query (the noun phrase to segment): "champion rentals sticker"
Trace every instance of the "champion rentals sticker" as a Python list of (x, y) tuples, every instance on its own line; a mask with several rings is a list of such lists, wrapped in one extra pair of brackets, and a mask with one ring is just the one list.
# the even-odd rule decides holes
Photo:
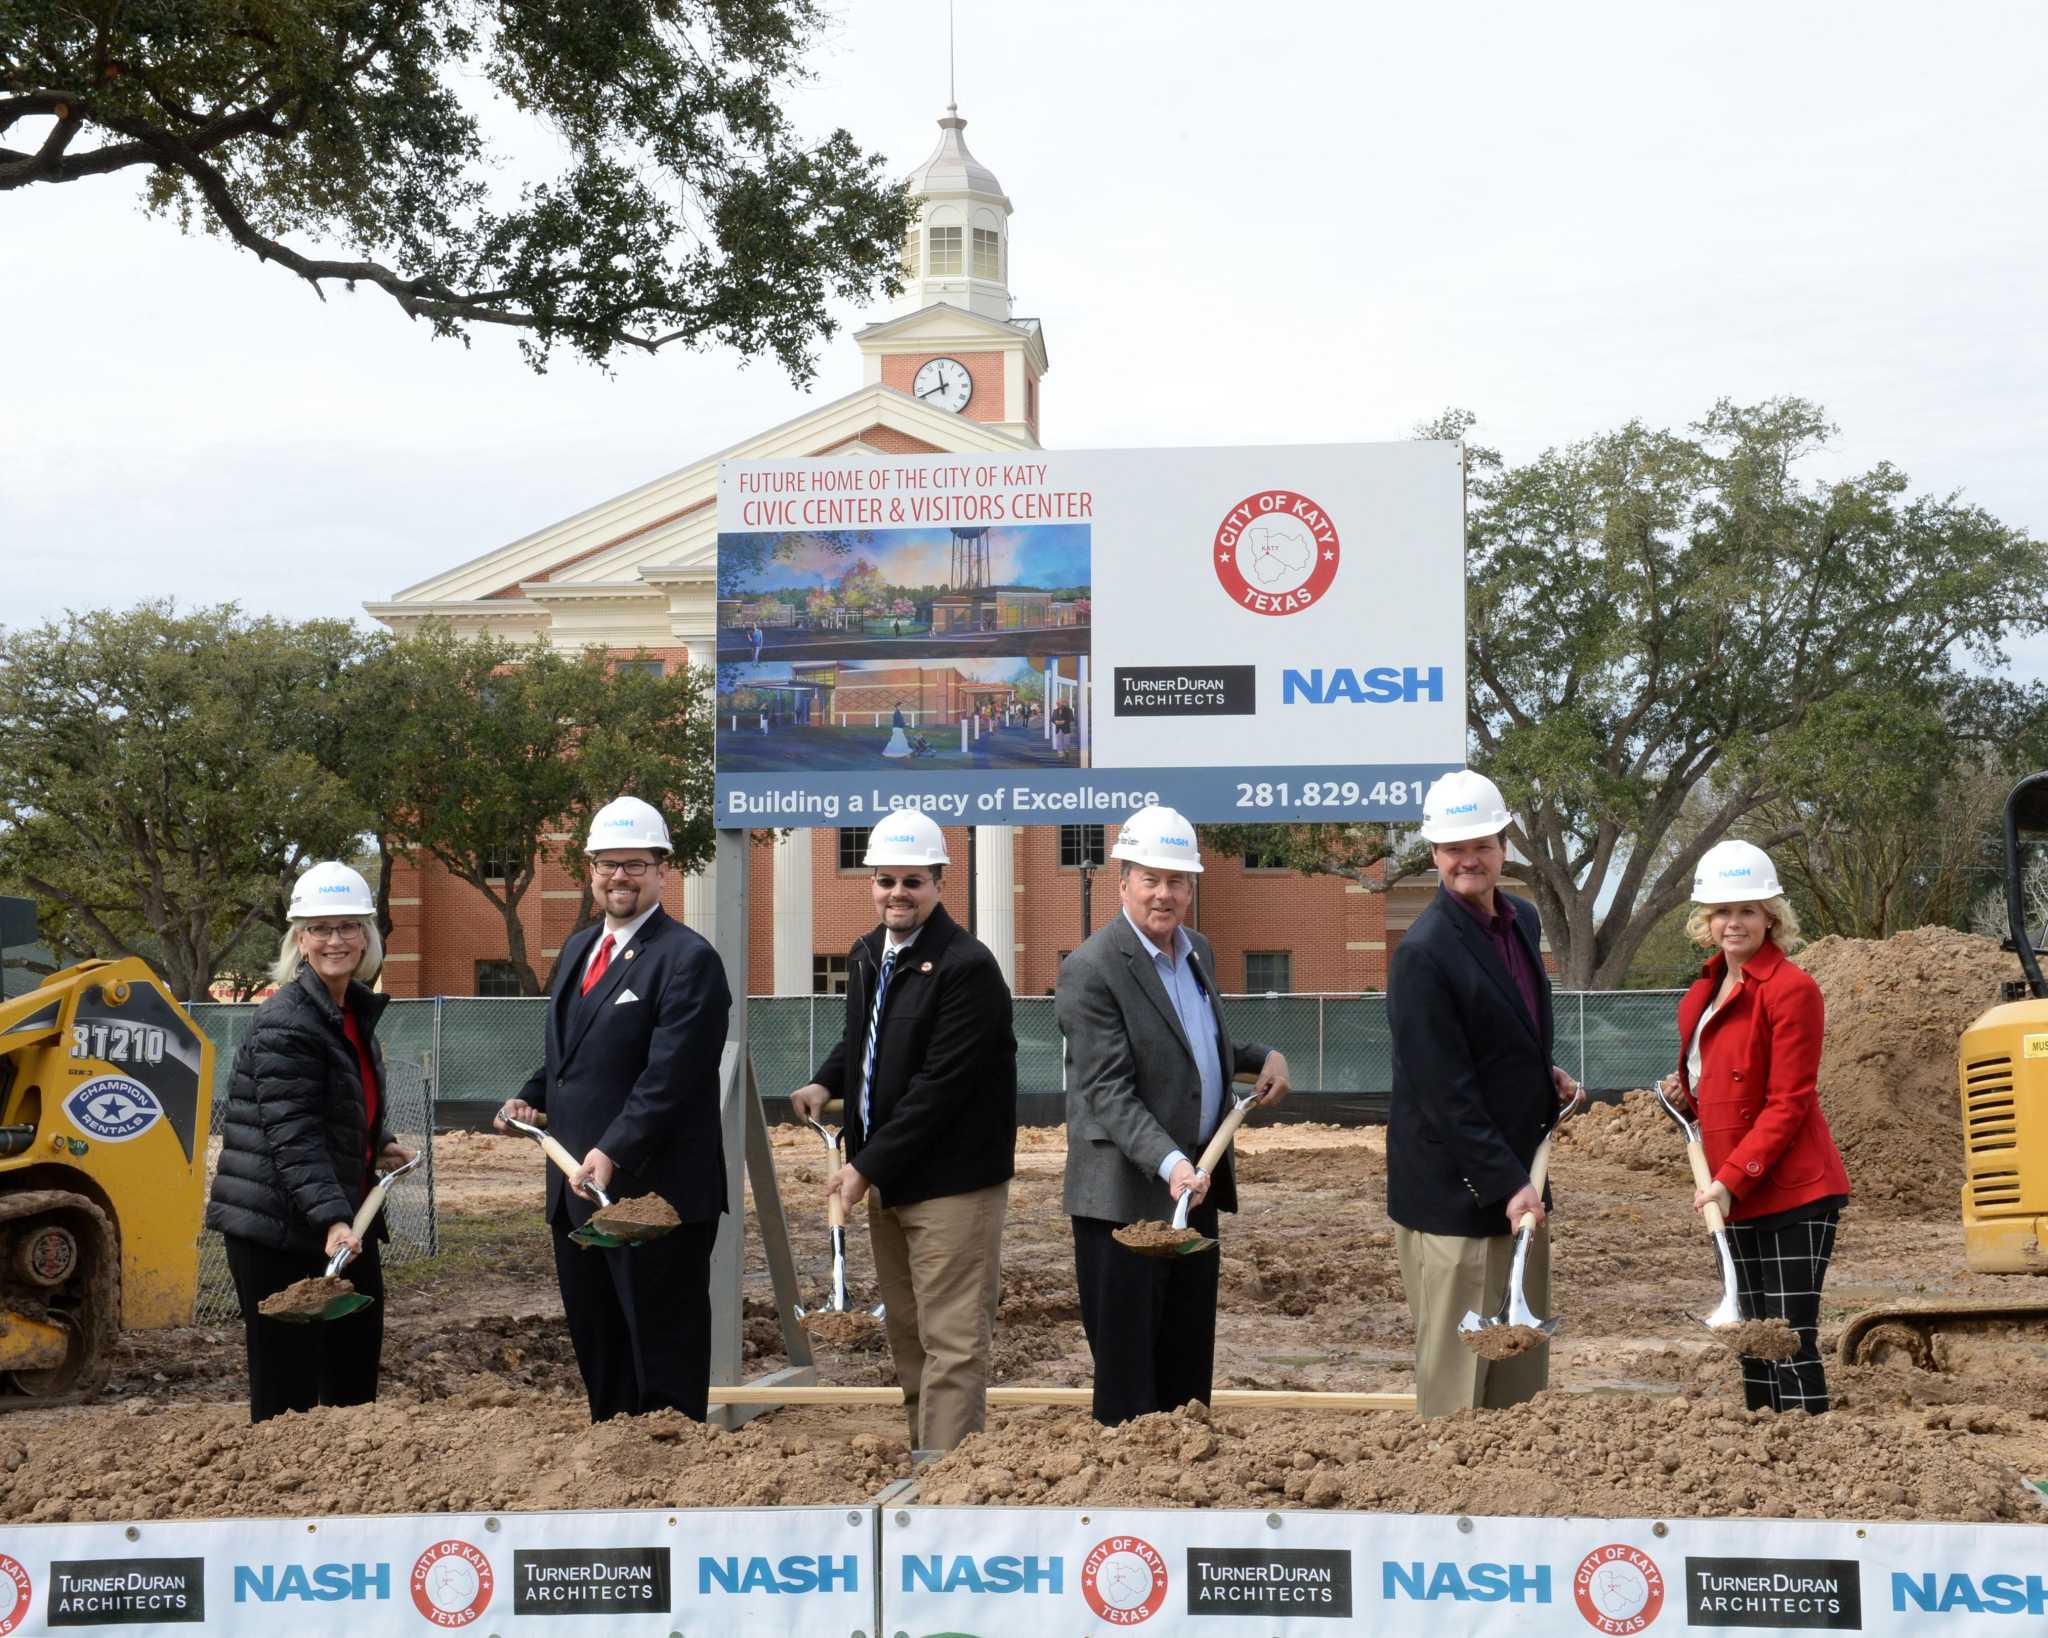
[(65, 1113), (77, 1129), (104, 1142), (123, 1142), (139, 1136), (162, 1118), (163, 1108), (157, 1098), (145, 1085), (126, 1076), (112, 1075), (93, 1079), (76, 1088), (65, 1100)]
[(420, 1614), (437, 1627), (460, 1628), (478, 1619), (492, 1598), (495, 1577), (489, 1561), (482, 1551), (465, 1541), (451, 1539), (438, 1542), (422, 1553), (414, 1565), (409, 1580), (412, 1599)]
[(1112, 1625), (1133, 1626), (1148, 1620), (1162, 1608), (1168, 1588), (1168, 1572), (1159, 1551), (1141, 1538), (1116, 1535), (1097, 1544), (1083, 1563), (1080, 1586), (1085, 1600), (1098, 1617)]
[(0, 1554), (0, 1599), (6, 1606), (4, 1614), (0, 1614), (0, 1635), (14, 1633), (29, 1613), (33, 1597), (33, 1588), (29, 1573), (23, 1565), (11, 1556)]
[(1581, 1615), (1597, 1632), (1611, 1636), (1642, 1633), (1657, 1619), (1665, 1599), (1664, 1577), (1655, 1562), (1637, 1548), (1611, 1543), (1586, 1554), (1573, 1575), (1574, 1596)]
[(1257, 614), (1288, 615), (1310, 607), (1327, 593), (1340, 567), (1341, 548), (1334, 522), (1318, 503), (1289, 489), (1273, 489), (1252, 494), (1230, 509), (1218, 527), (1211, 550), (1219, 581), (1234, 603)]

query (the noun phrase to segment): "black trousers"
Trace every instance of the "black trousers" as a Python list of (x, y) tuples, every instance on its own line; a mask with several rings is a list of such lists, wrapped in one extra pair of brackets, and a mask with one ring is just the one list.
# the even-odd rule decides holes
[[(1173, 1409), (1191, 1400), (1209, 1402), (1213, 1370), (1215, 1322), (1220, 1272), (1220, 1250), (1163, 1258), (1144, 1256), (1123, 1246), (1112, 1237), (1118, 1223), (1076, 1216), (1072, 1220), (1081, 1317), (1094, 1361), (1093, 1416), (1109, 1427), (1140, 1415)], [(1218, 1234), (1219, 1213), (1207, 1203), (1190, 1212), (1190, 1227), (1213, 1240)]]
[(1800, 1409), (1819, 1415), (1831, 1407), (1818, 1343), (1818, 1324), (1821, 1292), (1835, 1244), (1840, 1212), (1832, 1210), (1776, 1229), (1758, 1229), (1739, 1223), (1729, 1223), (1728, 1230), (1743, 1311), (1754, 1319), (1780, 1319), (1797, 1334), (1800, 1349), (1792, 1360), (1779, 1362), (1745, 1356), (1741, 1359), (1747, 1408), (1780, 1411)]
[(571, 1225), (560, 1212), (551, 1222), (556, 1266), (568, 1327), (587, 1392), (593, 1422), (670, 1407), (701, 1423), (708, 1414), (710, 1331), (709, 1269), (719, 1221), (685, 1224), (663, 1237), (629, 1248), (586, 1248), (568, 1238)]
[(251, 1421), (256, 1424), (285, 1412), (372, 1402), (377, 1396), (385, 1307), (385, 1290), (378, 1245), (367, 1241), (362, 1255), (346, 1266), (342, 1277), (374, 1302), (350, 1316), (329, 1322), (292, 1323), (263, 1317), (257, 1309), (262, 1300), (301, 1280), (324, 1274), (327, 1257), (279, 1250), (240, 1236), (223, 1235), (223, 1245), (244, 1318), (247, 1347)]

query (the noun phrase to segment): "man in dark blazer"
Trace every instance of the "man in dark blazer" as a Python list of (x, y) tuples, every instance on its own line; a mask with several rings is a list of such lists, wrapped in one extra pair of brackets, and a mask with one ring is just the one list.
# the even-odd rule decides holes
[(829, 1097), (842, 1098), (848, 1160), (827, 1183), (849, 1213), (866, 1197), (877, 1277), (913, 1448), (944, 1450), (985, 1427), (987, 1378), (1000, 1285), (1000, 1256), (1016, 1133), (1016, 1055), (1011, 995), (992, 953), (950, 918), (939, 897), (947, 857), (940, 827), (917, 810), (902, 810), (873, 827), (865, 859), (880, 925), (854, 943), (850, 954), (844, 1030), (809, 1083), (791, 1095), (800, 1117), (818, 1119)]
[(1465, 1408), (1510, 1406), (1530, 1398), (1547, 1384), (1547, 1347), (1491, 1364), (1463, 1345), (1456, 1329), (1465, 1312), (1494, 1313), (1502, 1302), (1516, 1223), (1531, 1212), (1537, 1218), (1524, 1283), (1532, 1309), (1549, 1312), (1548, 1199), (1531, 1187), (1530, 1170), (1537, 1148), (1577, 1086), (1552, 1060), (1553, 1017), (1535, 906), (1499, 890), (1509, 817), (1497, 786), (1474, 771), (1458, 770), (1436, 781), (1425, 797), (1423, 828), (1443, 887), (1402, 938), (1387, 983), (1394, 1070), (1387, 1138), (1389, 1211), (1416, 1338), (1417, 1408), (1426, 1418)]
[[(586, 847), (593, 889), (604, 919), (570, 936), (553, 968), (542, 1066), (498, 1114), (547, 1125), (580, 1166), (573, 1179), (547, 1167), (547, 1214), (567, 1322), (595, 1421), (669, 1407), (704, 1422), (708, 1407), (710, 1332), (709, 1265), (720, 1217), (727, 1208), (717, 1072), (727, 1029), (730, 995), (721, 961), (705, 939), (660, 909), (671, 839), (661, 815), (646, 802), (624, 796), (597, 812)], [(597, 1208), (591, 1184), (618, 1200), (653, 1193), (674, 1207), (682, 1226), (638, 1247), (586, 1248), (568, 1238)]]
[(1095, 1367), (1093, 1414), (1105, 1426), (1210, 1396), (1220, 1255), (1217, 1248), (1164, 1259), (1140, 1255), (1113, 1239), (1115, 1228), (1142, 1220), (1166, 1221), (1183, 1193), (1192, 1193), (1191, 1227), (1214, 1240), (1221, 1210), (1236, 1210), (1234, 1166), (1227, 1150), (1212, 1179), (1193, 1164), (1228, 1108), (1231, 1082), (1238, 1072), (1256, 1075), (1260, 1105), (1276, 1104), (1289, 1090), (1286, 1059), (1264, 1045), (1231, 1042), (1219, 1004), (1213, 954), (1207, 939), (1183, 926), (1202, 866), (1193, 826), (1174, 810), (1147, 806), (1122, 825), (1111, 854), (1119, 863), (1120, 912), (1062, 963), (1056, 994), (1057, 1017), (1068, 1047), (1067, 1154), (1063, 1199), (1073, 1224), (1079, 1304)]

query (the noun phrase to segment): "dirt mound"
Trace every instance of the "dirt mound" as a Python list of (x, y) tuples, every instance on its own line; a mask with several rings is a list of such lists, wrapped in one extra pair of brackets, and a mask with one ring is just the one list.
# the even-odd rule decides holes
[(1688, 1178), (1683, 1139), (1652, 1091), (1640, 1089), (1628, 1092), (1617, 1103), (1595, 1102), (1559, 1129), (1555, 1142), (1557, 1152), (1597, 1159), (1633, 1170), (1652, 1172), (1674, 1172), (1678, 1178)]
[(1311, 1507), (1396, 1512), (1537, 1515), (1951, 1519), (2034, 1519), (2039, 1514), (2019, 1475), (1962, 1416), (1928, 1416), (1920, 1426), (1884, 1428), (1846, 1414), (1776, 1416), (1706, 1399), (1577, 1396), (1550, 1391), (1511, 1411), (1466, 1412), (1434, 1422), (1295, 1413), (1210, 1413), (1196, 1404), (1105, 1430), (1084, 1416), (1054, 1411), (1022, 1414), (967, 1442), (919, 1475), (919, 1501), (955, 1505)]
[(0, 1519), (25, 1522), (417, 1512), (838, 1503), (863, 1500), (910, 1469), (909, 1452), (901, 1440), (868, 1433), (828, 1442), (783, 1434), (758, 1422), (731, 1434), (705, 1429), (670, 1411), (590, 1426), (586, 1409), (500, 1388), (429, 1404), (411, 1398), (282, 1417), (252, 1428), (242, 1407), (175, 1409), (138, 1416), (116, 1437), (83, 1446), (0, 1429)]
[(2017, 966), (1992, 939), (1927, 926), (1880, 941), (1828, 937), (1815, 942), (1794, 958), (1819, 984), (1826, 1003), (1826, 1030), (1818, 1084), (1825, 1115), (1846, 1162), (1859, 1205), (1880, 1215), (1955, 1213), (1963, 1176), (1956, 1066), (1957, 1043), (1963, 1028), (1999, 999), (2000, 982), (2017, 975)]

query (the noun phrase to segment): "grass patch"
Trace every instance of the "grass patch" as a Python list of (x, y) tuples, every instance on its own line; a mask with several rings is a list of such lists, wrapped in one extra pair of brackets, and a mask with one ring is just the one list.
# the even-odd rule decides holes
[(416, 1287), (471, 1276), (501, 1276), (524, 1269), (541, 1269), (553, 1276), (552, 1232), (542, 1211), (504, 1215), (442, 1214), (438, 1222), (438, 1255), (386, 1268), (386, 1282), (393, 1287)]

